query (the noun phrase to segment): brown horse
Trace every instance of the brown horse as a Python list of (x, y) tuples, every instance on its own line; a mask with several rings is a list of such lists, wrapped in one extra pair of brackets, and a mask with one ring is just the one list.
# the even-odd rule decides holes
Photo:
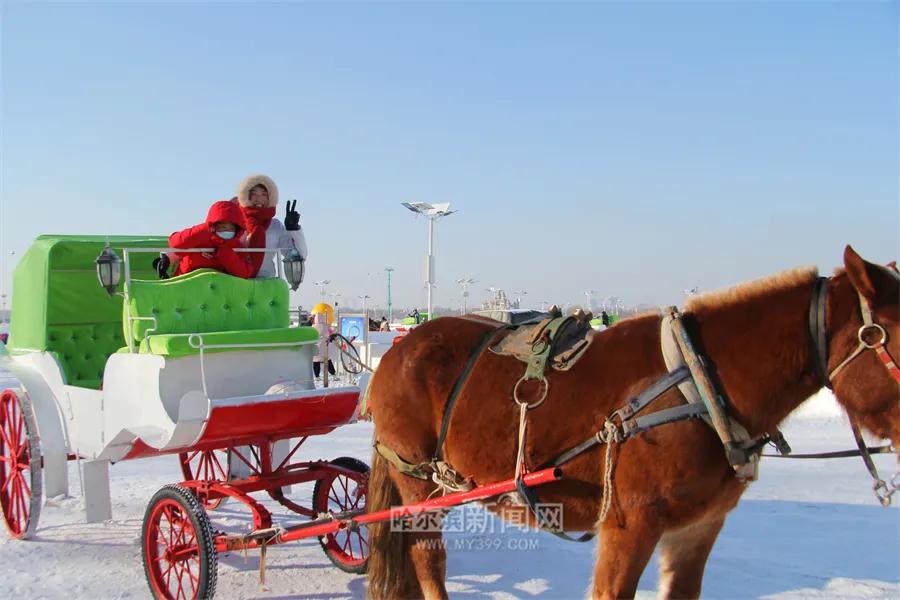
[[(639, 434), (618, 446), (611, 489), (603, 489), (605, 446), (595, 446), (564, 465), (564, 479), (536, 489), (542, 502), (562, 502), (566, 529), (597, 532), (600, 547), (593, 577), (594, 598), (634, 597), (640, 576), (656, 547), (660, 546), (661, 597), (699, 597), (706, 560), (727, 516), (748, 486), (736, 477), (715, 431), (700, 420), (666, 424)], [(688, 304), (684, 320), (731, 415), (755, 437), (771, 431), (825, 383), (816, 368), (816, 352), (806, 323), (817, 275), (814, 269), (800, 269), (697, 298)], [(607, 416), (667, 373), (660, 349), (660, 315), (649, 314), (626, 320), (597, 335), (582, 359), (569, 372), (548, 372), (549, 395), (544, 403), (529, 412), (525, 463), (532, 470), (600, 431)], [(499, 324), (444, 317), (421, 326), (384, 356), (369, 390), (376, 439), (411, 463), (426, 462), (433, 456), (449, 392), (486, 331)], [(480, 485), (514, 476), (517, 451), (518, 411), (511, 393), (524, 368), (517, 359), (484, 352), (475, 364), (455, 405), (443, 450), (444, 461)], [(844, 254), (845, 267), (828, 280), (826, 301), (827, 365), (829, 374), (858, 348), (862, 302), (869, 306), (875, 323), (886, 329), (888, 354), (900, 358), (900, 277), (890, 269), (863, 261), (848, 245)], [(445, 598), (446, 552), (438, 542), (441, 532), (392, 532), (386, 523), (370, 528), (369, 594), (376, 599)], [(900, 445), (900, 387), (874, 351), (864, 350), (832, 379), (834, 394), (851, 419), (876, 436)], [(435, 491), (434, 483), (401, 474), (391, 463), (375, 452), (369, 491), (370, 511), (423, 500)], [(677, 387), (657, 398), (648, 410), (657, 410), (686, 402)], [(597, 520), (604, 494), (611, 494), (612, 508), (604, 521)], [(513, 505), (497, 512), (526, 511), (525, 507)]]

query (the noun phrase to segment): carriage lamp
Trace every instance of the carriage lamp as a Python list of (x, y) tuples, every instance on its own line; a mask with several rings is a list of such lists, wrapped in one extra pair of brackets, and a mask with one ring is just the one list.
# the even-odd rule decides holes
[(305, 275), (305, 258), (294, 247), (285, 254), (282, 261), (286, 278), (290, 284), (292, 290), (296, 291), (303, 280)]
[(120, 269), (121, 260), (111, 247), (107, 245), (96, 259), (96, 267), (98, 279), (101, 285), (107, 292), (111, 296), (115, 294), (119, 283), (121, 274)]

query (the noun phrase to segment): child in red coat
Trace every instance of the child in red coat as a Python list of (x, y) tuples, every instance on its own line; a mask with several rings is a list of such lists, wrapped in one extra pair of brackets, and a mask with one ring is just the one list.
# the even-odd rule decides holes
[(253, 278), (255, 268), (247, 253), (236, 253), (235, 248), (241, 247), (241, 234), (245, 229), (243, 216), (238, 205), (229, 201), (220, 201), (213, 204), (210, 208), (205, 222), (172, 234), (169, 239), (170, 247), (176, 249), (213, 248), (213, 252), (174, 252), (180, 260), (174, 275), (181, 275), (197, 269), (208, 268), (216, 269), (232, 275), (244, 278)]

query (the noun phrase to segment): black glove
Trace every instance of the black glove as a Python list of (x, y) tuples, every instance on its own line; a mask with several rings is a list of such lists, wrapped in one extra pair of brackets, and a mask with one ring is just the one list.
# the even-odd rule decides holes
[(296, 210), (297, 199), (293, 199), (293, 204), (290, 200), (286, 204), (286, 212), (284, 221), (285, 229), (288, 231), (296, 231), (300, 230), (300, 223), (299, 225), (300, 214)]
[(168, 271), (170, 264), (170, 260), (167, 254), (161, 253), (160, 256), (152, 261), (152, 266), (156, 271), (160, 279), (169, 279)]

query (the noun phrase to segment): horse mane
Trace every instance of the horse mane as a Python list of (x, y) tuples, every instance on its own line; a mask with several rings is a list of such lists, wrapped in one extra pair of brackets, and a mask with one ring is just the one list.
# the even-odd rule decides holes
[(807, 284), (811, 285), (813, 281), (818, 275), (818, 269), (813, 266), (806, 266), (784, 271), (773, 275), (743, 283), (731, 287), (713, 291), (691, 298), (686, 305), (686, 311), (695, 312), (717, 309), (760, 299), (776, 291)]

